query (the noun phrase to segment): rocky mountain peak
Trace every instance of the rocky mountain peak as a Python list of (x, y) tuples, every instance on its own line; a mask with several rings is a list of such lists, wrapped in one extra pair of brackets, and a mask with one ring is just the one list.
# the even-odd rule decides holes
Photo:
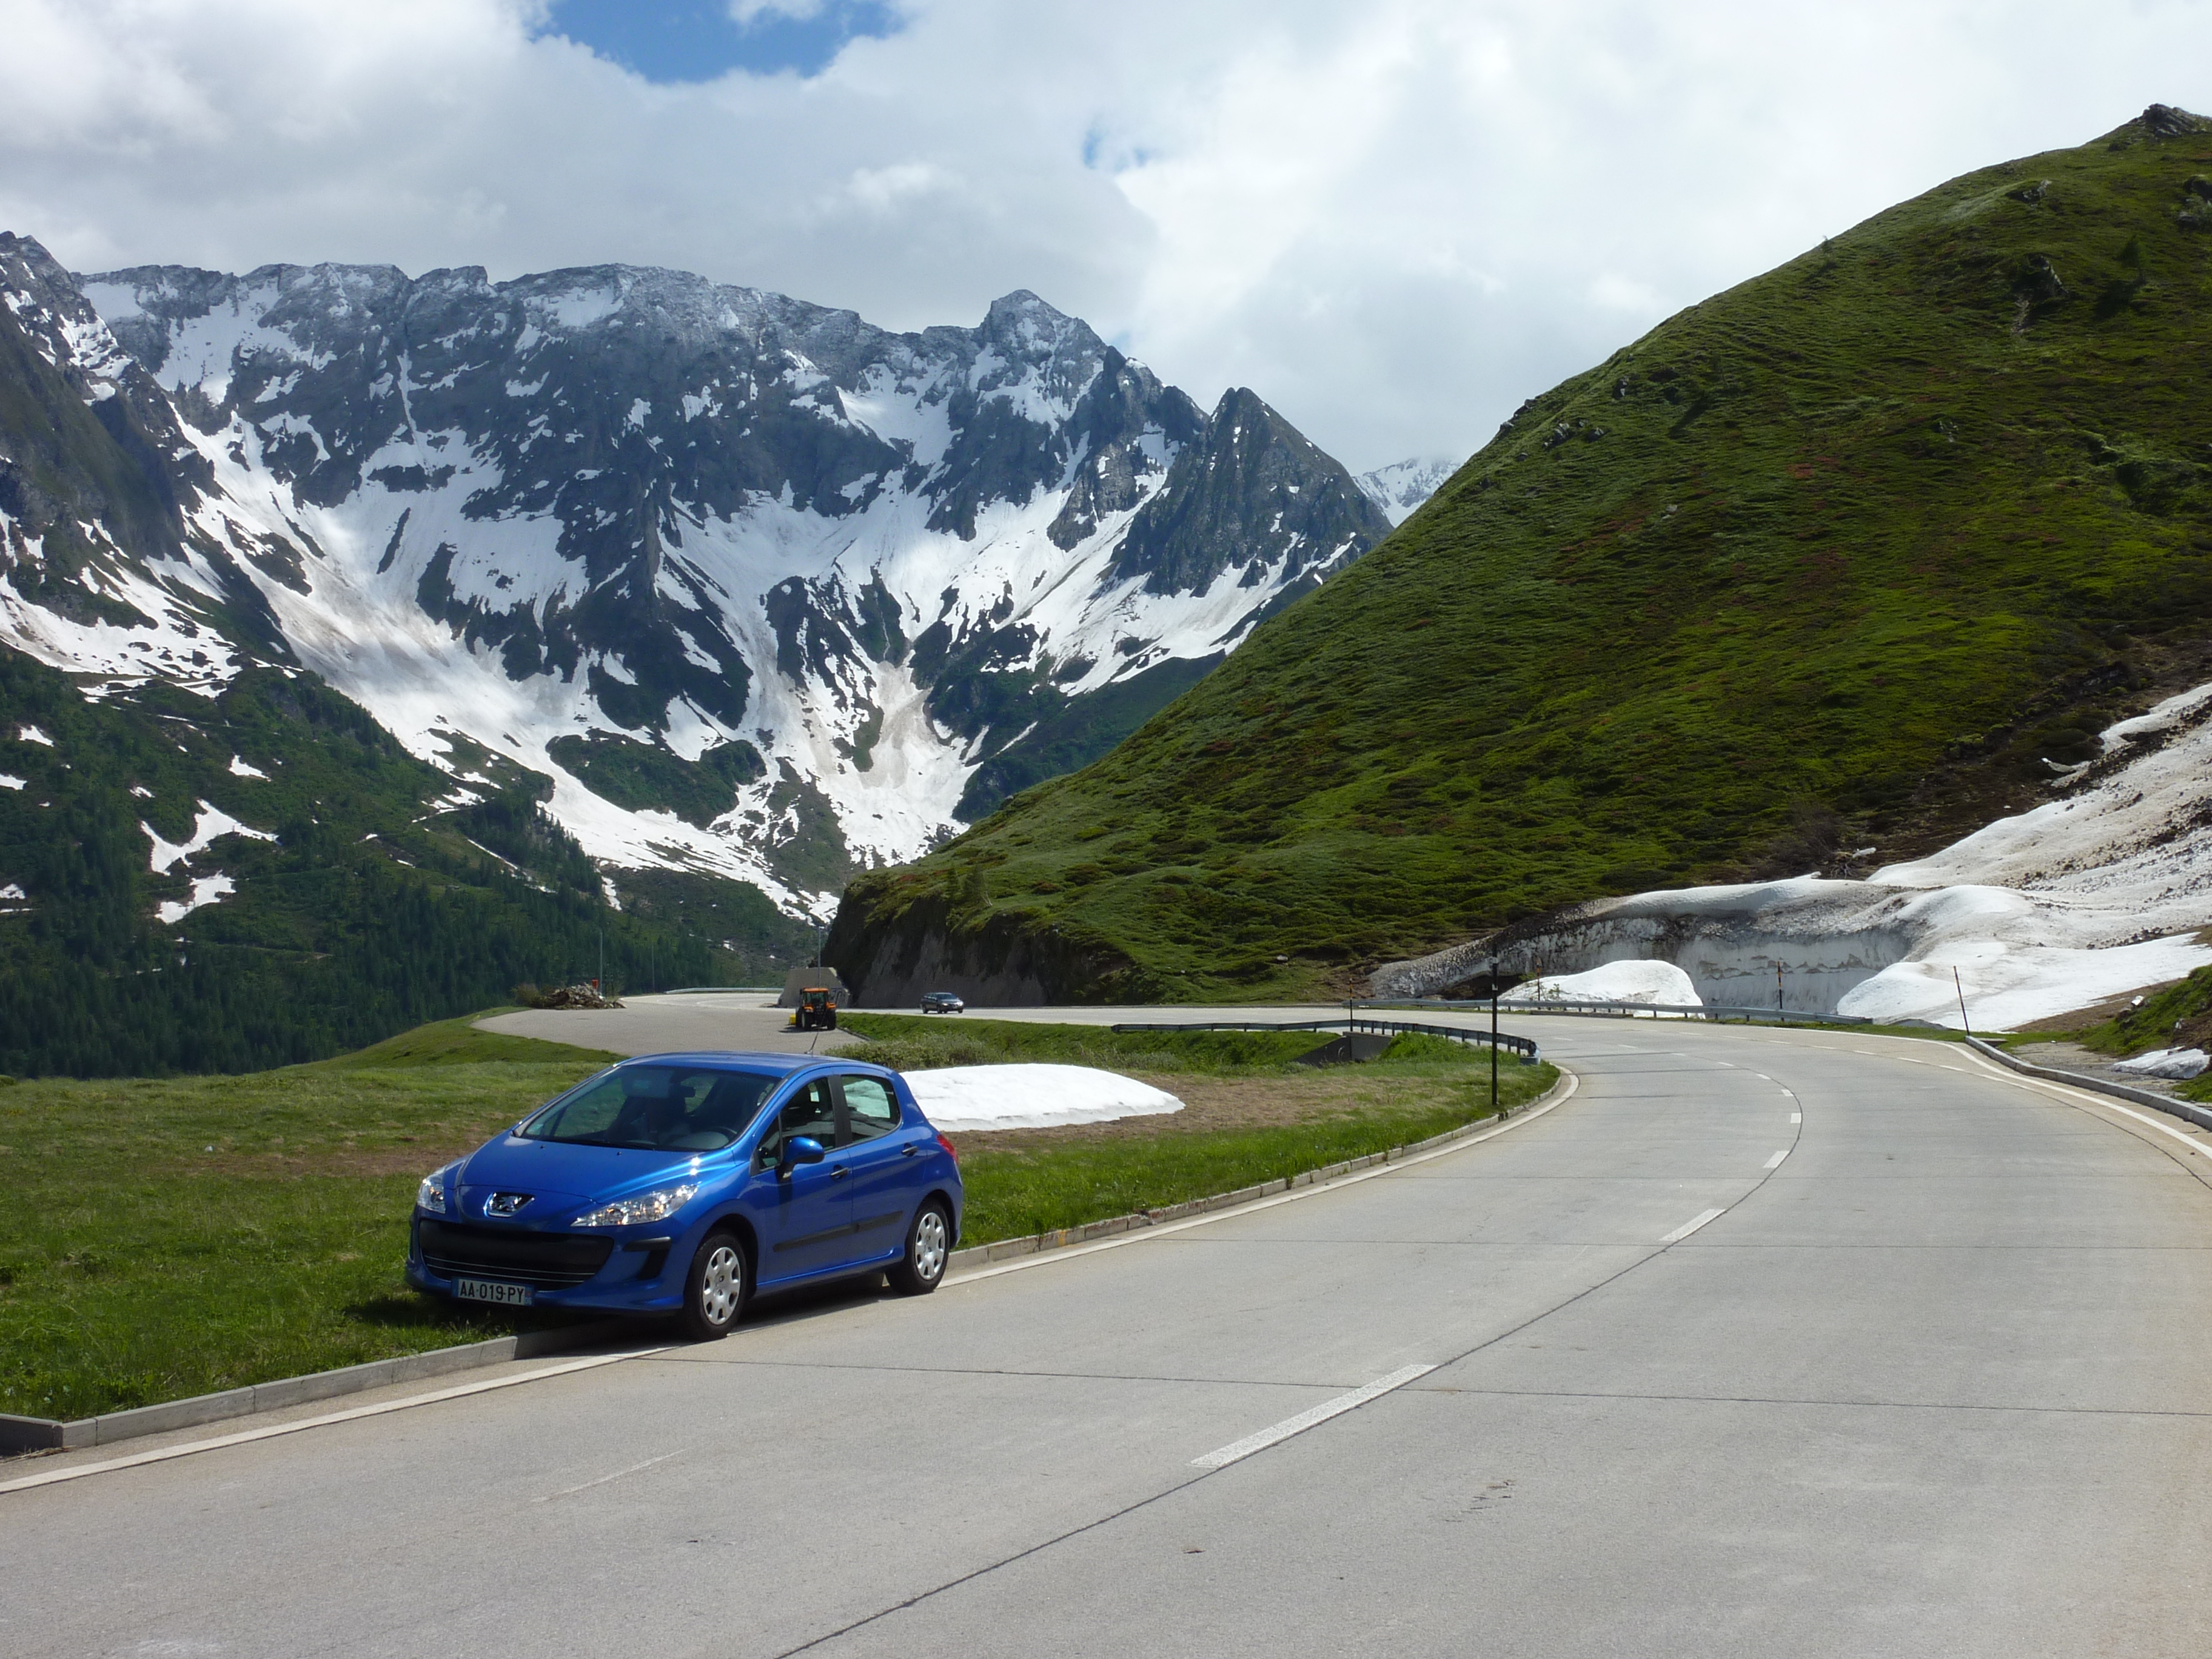
[[(1344, 469), (1323, 454), (1248, 387), (1225, 391), (1198, 437), (1182, 450), (1160, 495), (1139, 509), (1114, 561), (1115, 576), (1142, 579), (1147, 592), (1166, 594), (1206, 592), (1225, 571), (1236, 568), (1244, 587), (1282, 585), (1287, 592), (1304, 592), (1389, 533), (1389, 523)], [(1230, 641), (1261, 617), (1256, 611), (1221, 638)]]
[(1362, 490), (1380, 507), (1394, 526), (1402, 523), (1449, 478), (1461, 464), (1458, 458), (1440, 455), (1411, 458), (1358, 475), (1356, 481)]
[[(1091, 757), (1200, 675), (1249, 625), (1379, 539), (1389, 526), (1346, 473), (1245, 389), (1211, 415), (1030, 291), (994, 301), (978, 325), (892, 333), (849, 312), (659, 268), (605, 264), (491, 281), (479, 266), (408, 275), (389, 265), (267, 265), (241, 276), (154, 264), (71, 278), (30, 242), (0, 244), (9, 321), (39, 317), (46, 398), (60, 413), (41, 454), (78, 456), (76, 505), (14, 497), (43, 544), (17, 561), (11, 642), (73, 672), (225, 675), (240, 661), (303, 661), (374, 714), (419, 758), (454, 768), (458, 799), (493, 775), (549, 778), (548, 811), (605, 865), (750, 880), (787, 909), (823, 905), (853, 867), (913, 854), (1020, 786)], [(95, 566), (52, 561), (70, 514), (117, 527), (97, 584), (121, 633), (72, 632), (58, 622)], [(149, 659), (125, 635), (143, 624), (165, 641)], [(120, 416), (102, 436), (99, 380)], [(30, 590), (50, 565), (69, 578)]]
[(2148, 106), (2138, 120), (2140, 125), (2155, 137), (2171, 137), (2204, 131), (2212, 126), (2212, 122), (2179, 107), (2154, 103)]

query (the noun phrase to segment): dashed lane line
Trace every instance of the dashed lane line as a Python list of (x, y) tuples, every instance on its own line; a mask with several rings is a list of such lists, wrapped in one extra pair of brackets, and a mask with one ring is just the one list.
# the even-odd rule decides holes
[(1401, 1368), (1358, 1389), (1342, 1395), (1191, 1461), (1192, 1467), (1208, 1470), (1219, 1469), (1280, 1443), (1401, 1387), (1437, 1369), (1433, 1364), (1416, 1364)]
[(1671, 1244), (1680, 1242), (1725, 1212), (1724, 1208), (1711, 1208), (1704, 1212), (1689, 1222), (1662, 1237), (1660, 1242), (1663, 1244)]

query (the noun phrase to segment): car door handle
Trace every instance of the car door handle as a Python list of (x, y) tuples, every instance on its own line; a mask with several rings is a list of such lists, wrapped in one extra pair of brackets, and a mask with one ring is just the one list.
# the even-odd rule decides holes
[(830, 1175), (830, 1179), (833, 1182), (844, 1179), (849, 1172), (847, 1166), (839, 1165), (833, 1168)]
[(920, 1150), (917, 1145), (910, 1143), (902, 1148), (902, 1157), (911, 1158), (917, 1155)]

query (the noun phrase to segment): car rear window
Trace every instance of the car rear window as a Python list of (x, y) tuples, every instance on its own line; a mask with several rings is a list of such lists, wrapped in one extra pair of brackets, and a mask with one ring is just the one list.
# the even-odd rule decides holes
[(548, 1105), (521, 1125), (517, 1133), (524, 1138), (645, 1150), (713, 1151), (729, 1146), (743, 1133), (778, 1079), (769, 1075), (714, 1068), (645, 1066), (620, 1068), (592, 1079)]

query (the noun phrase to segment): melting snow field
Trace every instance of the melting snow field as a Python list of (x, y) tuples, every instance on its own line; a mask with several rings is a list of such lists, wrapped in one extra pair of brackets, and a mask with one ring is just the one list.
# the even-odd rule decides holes
[(951, 1132), (1048, 1127), (1181, 1111), (1184, 1103), (1176, 1097), (1120, 1074), (1084, 1066), (1033, 1063), (954, 1067), (906, 1073), (905, 1079), (921, 1109), (936, 1127)]
[[(2105, 731), (2100, 758), (2067, 775), (2077, 786), (2069, 796), (1996, 822), (1922, 860), (1882, 867), (1864, 881), (1807, 877), (1765, 883), (1658, 890), (1586, 905), (1518, 945), (1520, 963), (1550, 970), (1540, 982), (1566, 997), (1772, 1008), (1778, 989), (1790, 1010), (1996, 1030), (2018, 1028), (2187, 975), (2212, 959), (2212, 688), (2206, 684)], [(1373, 979), (1391, 995), (1426, 995), (1464, 979), (1482, 960), (1478, 945), (1377, 969)]]

